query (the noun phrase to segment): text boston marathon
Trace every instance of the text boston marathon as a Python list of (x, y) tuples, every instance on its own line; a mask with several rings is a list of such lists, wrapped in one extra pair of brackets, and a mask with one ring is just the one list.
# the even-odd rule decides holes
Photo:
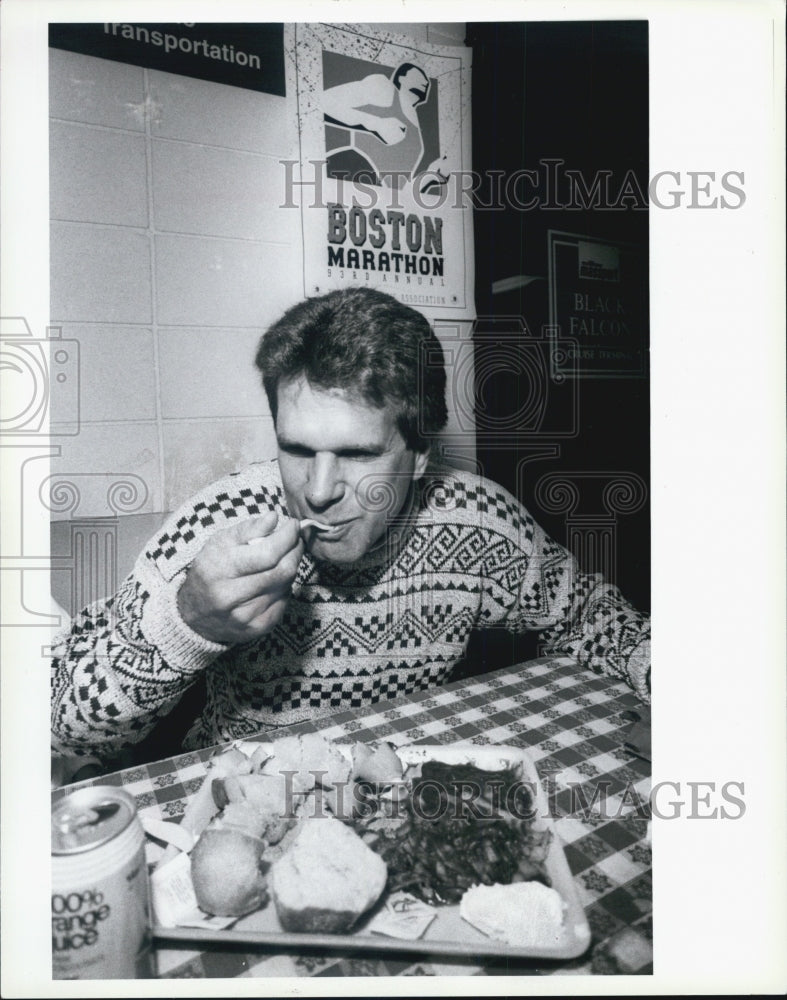
[[(328, 208), (328, 266), (436, 277), (442, 277), (444, 273), (442, 234), (442, 219), (390, 210), (386, 212), (376, 208), (368, 212), (358, 206), (347, 210), (339, 204), (330, 204)], [(348, 239), (352, 246), (346, 247)]]

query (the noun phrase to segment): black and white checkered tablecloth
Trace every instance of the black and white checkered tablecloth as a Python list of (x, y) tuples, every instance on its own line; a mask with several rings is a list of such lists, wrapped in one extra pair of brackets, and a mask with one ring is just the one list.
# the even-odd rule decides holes
[[(622, 683), (581, 671), (570, 660), (545, 658), (431, 690), (262, 734), (265, 741), (285, 733), (318, 731), (339, 743), (389, 741), (395, 745), (464, 742), (515, 746), (528, 750), (543, 783), (550, 809), (592, 931), (592, 946), (582, 958), (562, 963), (463, 960), (416, 960), (405, 955), (271, 954), (269, 949), (250, 954), (237, 950), (157, 948), (158, 976), (177, 978), (313, 976), (490, 975), (652, 973), (652, 897), (650, 836), (650, 764), (625, 747), (627, 729), (640, 703)], [(117, 784), (133, 795), (141, 815), (165, 820), (180, 817), (205, 776), (205, 762), (217, 751), (213, 748), (130, 769), (57, 791), (56, 798), (86, 784)], [(155, 863), (162, 849), (151, 841), (148, 861)]]

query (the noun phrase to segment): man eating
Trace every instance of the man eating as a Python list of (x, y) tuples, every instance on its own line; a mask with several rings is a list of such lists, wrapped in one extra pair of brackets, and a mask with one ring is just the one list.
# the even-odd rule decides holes
[(422, 314), (379, 291), (356, 287), (309, 299), (290, 309), (262, 338), (256, 358), (275, 425), (278, 459), (254, 464), (205, 488), (177, 511), (149, 544), (116, 594), (83, 610), (54, 644), (52, 667), (52, 733), (55, 752), (108, 758), (142, 739), (203, 673), (207, 692), (204, 709), (189, 731), (183, 747), (196, 748), (258, 733), (262, 730), (422, 690), (449, 680), (474, 630), (501, 626), (515, 633), (538, 632), (545, 651), (572, 656), (579, 667), (623, 678), (644, 701), (650, 697), (650, 622), (599, 576), (581, 573), (569, 552), (549, 538), (514, 497), (487, 479), (433, 462), (432, 443), (446, 422), (445, 371), (439, 341)]

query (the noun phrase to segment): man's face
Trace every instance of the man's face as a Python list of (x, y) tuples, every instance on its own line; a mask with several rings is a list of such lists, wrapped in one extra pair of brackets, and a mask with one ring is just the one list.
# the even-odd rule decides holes
[(415, 107), (423, 103), (426, 99), (429, 87), (429, 80), (422, 71), (416, 68), (412, 68), (399, 78), (397, 82), (401, 95), (400, 100), (404, 103)]
[(295, 518), (312, 518), (337, 527), (330, 533), (308, 529), (305, 536), (308, 549), (316, 559), (338, 563), (353, 563), (383, 539), (389, 524), (403, 508), (412, 482), (424, 472), (429, 454), (409, 450), (396, 425), (395, 415), (390, 405), (380, 410), (342, 389), (316, 389), (302, 376), (278, 384), (276, 429), (280, 469), (289, 512)]

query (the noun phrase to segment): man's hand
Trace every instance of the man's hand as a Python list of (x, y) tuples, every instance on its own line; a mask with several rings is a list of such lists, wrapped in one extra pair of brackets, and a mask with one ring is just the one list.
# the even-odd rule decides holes
[(272, 630), (283, 616), (304, 548), (297, 520), (285, 519), (279, 524), (276, 514), (269, 513), (218, 532), (211, 537), (190, 566), (177, 598), (179, 612), (183, 621), (193, 630), (210, 641), (230, 645), (252, 641)]

